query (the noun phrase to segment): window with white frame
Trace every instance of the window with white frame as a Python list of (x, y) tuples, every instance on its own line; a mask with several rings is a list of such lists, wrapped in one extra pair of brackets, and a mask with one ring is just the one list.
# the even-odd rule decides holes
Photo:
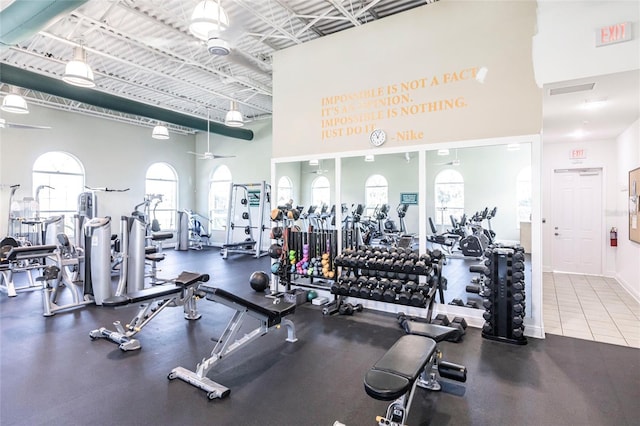
[(289, 201), (293, 199), (293, 185), (291, 179), (286, 176), (282, 176), (278, 181), (277, 186), (277, 206), (283, 206), (290, 202)]
[(147, 169), (145, 183), (145, 196), (153, 194), (162, 196), (161, 201), (157, 199), (153, 200), (149, 206), (149, 225), (154, 220), (158, 221), (161, 230), (176, 230), (175, 222), (178, 199), (178, 179), (176, 171), (169, 164), (160, 162), (153, 164)]
[(464, 213), (464, 180), (462, 174), (453, 169), (444, 169), (436, 175), (434, 187), (435, 193), (435, 224), (441, 225), (450, 223), (450, 216), (454, 216), (458, 221)]
[(365, 187), (365, 202), (366, 208), (365, 215), (372, 217), (376, 208), (388, 203), (388, 182), (384, 176), (375, 174), (371, 176), (366, 180)]
[(211, 225), (211, 230), (222, 230), (226, 229), (228, 212), (228, 206), (232, 182), (232, 176), (228, 167), (224, 165), (220, 165), (212, 171), (209, 183), (208, 208), (208, 213)]
[(518, 173), (516, 181), (517, 216), (517, 226), (519, 227), (519, 222), (527, 222), (531, 221), (532, 178), (531, 175), (531, 167), (527, 166)]
[(79, 194), (84, 191), (85, 179), (84, 167), (78, 159), (67, 153), (54, 151), (43, 154), (35, 160), (32, 170), (32, 180), (34, 191), (34, 206), (37, 210), (32, 213), (33, 217), (38, 216), (43, 218), (60, 215), (65, 215), (65, 231), (71, 239), (74, 233), (74, 216), (77, 212)]
[(320, 207), (324, 204), (329, 205), (330, 201), (330, 184), (329, 179), (323, 176), (319, 176), (313, 180), (311, 189), (312, 193), (311, 205)]

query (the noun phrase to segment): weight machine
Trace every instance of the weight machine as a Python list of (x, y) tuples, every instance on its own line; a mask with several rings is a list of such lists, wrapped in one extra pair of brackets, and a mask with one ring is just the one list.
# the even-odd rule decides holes
[[(268, 249), (263, 248), (263, 242), (268, 240), (268, 235), (265, 235), (265, 231), (269, 230), (271, 186), (264, 181), (259, 183), (243, 184), (232, 184), (230, 190), (227, 221), (226, 238), (221, 250), (221, 256), (226, 260), (229, 253), (250, 254), (257, 259), (268, 254)], [(244, 236), (240, 237), (238, 231), (242, 231)]]

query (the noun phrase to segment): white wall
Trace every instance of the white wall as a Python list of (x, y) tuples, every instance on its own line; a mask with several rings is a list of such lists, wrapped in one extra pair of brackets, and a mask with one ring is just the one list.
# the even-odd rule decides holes
[(629, 240), (628, 218), (629, 200), (628, 196), (629, 192), (629, 171), (640, 166), (640, 120), (638, 120), (616, 139), (617, 172), (614, 177), (615, 183), (613, 187), (616, 204), (612, 225), (618, 227), (618, 247), (611, 249), (615, 258), (616, 279), (640, 302), (640, 244)]
[[(533, 41), (535, 77), (539, 86), (563, 81), (640, 69), (640, 1), (570, 1), (538, 0), (537, 21), (538, 31)], [(637, 123), (615, 141), (596, 141), (587, 143), (554, 145), (544, 144), (542, 166), (543, 218), (549, 218), (551, 197), (550, 178), (554, 168), (574, 166), (568, 159), (568, 148), (580, 146), (589, 149), (589, 157), (584, 164), (604, 168), (604, 187), (605, 221), (606, 231), (620, 221), (620, 209), (623, 204), (621, 187), (627, 187), (628, 176), (623, 174), (638, 164), (638, 140)], [(604, 274), (617, 277), (625, 287), (637, 289), (632, 294), (638, 295), (638, 248), (629, 243), (623, 243), (616, 249), (609, 247), (608, 233), (602, 232)], [(595, 48), (595, 32), (598, 28), (624, 22), (632, 22), (632, 41)], [(551, 265), (551, 231), (548, 223), (543, 225), (543, 266), (547, 271)], [(629, 265), (636, 265), (635, 269)]]
[[(537, 83), (541, 87), (545, 84), (599, 75), (609, 74), (637, 69), (640, 67), (640, 1), (599, 1), (595, 0), (579, 1), (538, 0), (537, 23), (538, 32), (533, 41), (533, 48), (535, 75)], [(595, 30), (601, 27), (631, 21), (633, 26), (633, 40), (626, 42), (595, 48)]]
[[(252, 130), (255, 137), (250, 141), (232, 138), (212, 133), (209, 140), (210, 150), (213, 154), (224, 155), (231, 155), (235, 157), (210, 160), (195, 160), (195, 170), (194, 201), (192, 209), (206, 217), (208, 212), (209, 181), (213, 171), (220, 165), (224, 164), (230, 169), (233, 183), (239, 184), (258, 183), (265, 181), (270, 184), (270, 169), (272, 133), (271, 120), (263, 120), (246, 124), (245, 128)], [(198, 132), (195, 137), (196, 147), (195, 152), (201, 153), (207, 151), (207, 132)], [(213, 244), (222, 244), (225, 240), (225, 231), (213, 231), (210, 239)]]
[(41, 155), (50, 151), (64, 151), (76, 157), (84, 165), (87, 187), (131, 188), (127, 193), (98, 193), (98, 215), (111, 216), (113, 220), (112, 232), (119, 231), (119, 216), (131, 214), (135, 205), (143, 201), (145, 193), (144, 187), (146, 170), (154, 162), (167, 162), (178, 172), (179, 186), (178, 208), (190, 208), (194, 202), (195, 185), (192, 178), (196, 160), (185, 152), (194, 149), (194, 136), (171, 134), (171, 140), (161, 141), (150, 138), (152, 129), (53, 109), (30, 105), (30, 114), (22, 116), (2, 113), (6, 121), (52, 126), (47, 130), (0, 129), (0, 180), (2, 184), (0, 215), (0, 234), (5, 235), (7, 231), (9, 184), (21, 184), (15, 195), (16, 200), (33, 194), (31, 171), (35, 160)]

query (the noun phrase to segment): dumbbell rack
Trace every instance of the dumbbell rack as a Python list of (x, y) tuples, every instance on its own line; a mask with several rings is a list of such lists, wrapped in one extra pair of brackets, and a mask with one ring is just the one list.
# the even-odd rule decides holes
[(528, 342), (524, 334), (524, 328), (523, 319), (525, 315), (524, 264), (524, 249), (518, 245), (514, 247), (491, 247), (484, 253), (487, 258), (484, 264), (488, 267), (484, 270), (485, 277), (482, 293), (484, 297), (483, 304), (485, 311), (483, 315), (485, 322), (481, 333), (484, 338), (515, 344), (523, 345)]
[(335, 258), (335, 265), (340, 268), (338, 278), (331, 288), (331, 293), (338, 299), (346, 296), (372, 300), (377, 302), (393, 304), (410, 305), (415, 307), (428, 309), (427, 318), (431, 319), (436, 292), (439, 292), (441, 302), (444, 302), (442, 283), (443, 278), (441, 274), (444, 258), (440, 250), (430, 251), (420, 257), (409, 249), (364, 246), (357, 250), (351, 249), (346, 249)]
[[(285, 228), (283, 239), (285, 249), (282, 257), (279, 261), (281, 265), (281, 283), (289, 291), (291, 286), (303, 287), (316, 289), (327, 290), (334, 281), (335, 268), (334, 259), (337, 248), (337, 230), (320, 230), (308, 232), (292, 232), (290, 228)], [(316, 264), (311, 273), (308, 269), (314, 258)], [(300, 262), (308, 264), (301, 270), (297, 267)], [(307, 249), (307, 259), (304, 258), (305, 245)]]

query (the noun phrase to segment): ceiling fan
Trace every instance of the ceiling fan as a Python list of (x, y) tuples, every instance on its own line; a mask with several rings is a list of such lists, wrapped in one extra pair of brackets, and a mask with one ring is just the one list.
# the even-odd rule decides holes
[(231, 158), (236, 157), (232, 155), (226, 156), (228, 155), (217, 155), (210, 152), (210, 114), (208, 109), (207, 111), (207, 151), (203, 153), (199, 153), (191, 151), (188, 151), (189, 154), (196, 155), (198, 159), (209, 160), (220, 158)]
[(0, 129), (7, 128), (28, 129), (51, 129), (51, 127), (49, 126), (27, 125), (27, 124), (12, 123), (8, 122), (3, 118), (0, 118)]
[(458, 166), (460, 165), (460, 161), (457, 156), (458, 152), (456, 148), (455, 153), (455, 159), (452, 160), (452, 161), (441, 163), (436, 163), (436, 165), (443, 165), (454, 166)]
[(314, 170), (309, 171), (308, 173), (313, 174), (322, 175), (329, 172), (327, 171), (329, 170), (323, 169), (321, 167), (321, 163), (318, 163), (318, 168)]

